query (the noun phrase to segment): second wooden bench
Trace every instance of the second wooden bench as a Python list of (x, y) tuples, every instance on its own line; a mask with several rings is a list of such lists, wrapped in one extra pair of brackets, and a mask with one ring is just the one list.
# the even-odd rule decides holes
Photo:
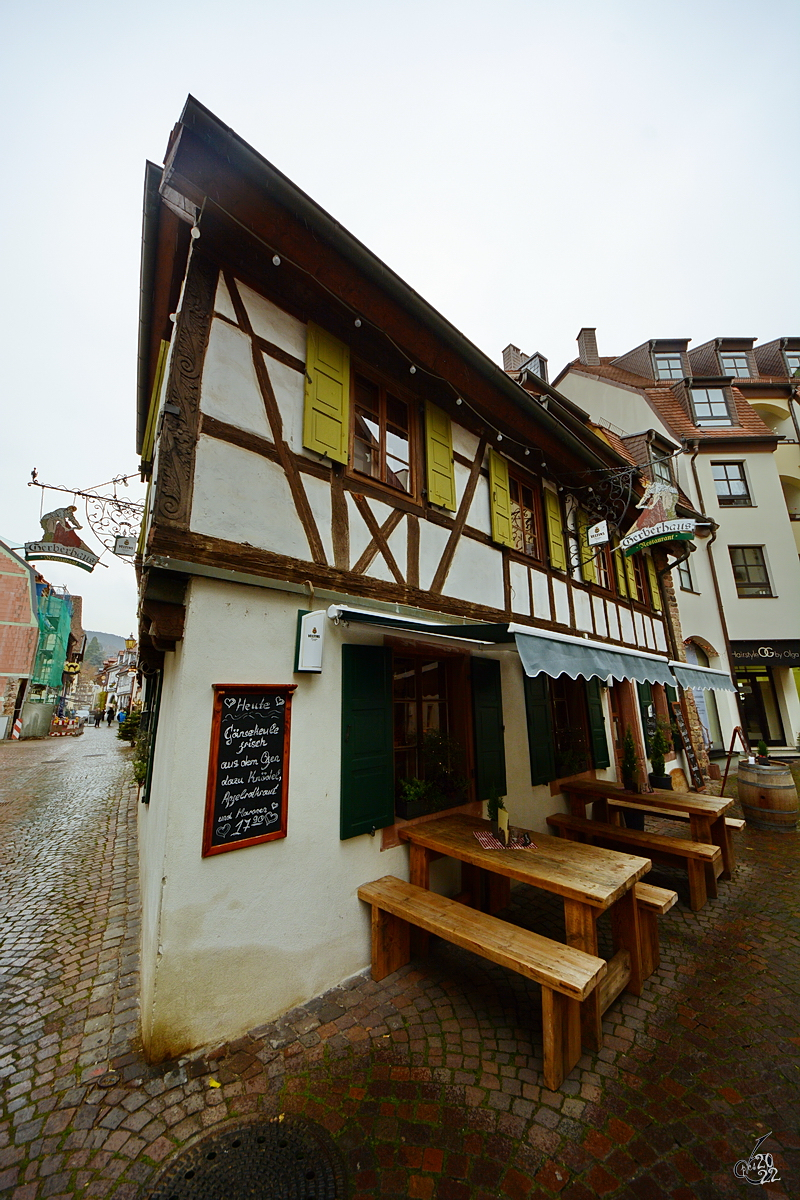
[(715, 899), (717, 895), (716, 877), (721, 873), (721, 849), (713, 845), (624, 828), (562, 813), (555, 813), (547, 817), (547, 823), (566, 837), (630, 853), (645, 854), (654, 861), (686, 869), (689, 877), (690, 905), (693, 911), (701, 910), (709, 895)]
[(377, 981), (411, 961), (410, 929), (412, 925), (531, 979), (541, 986), (545, 1085), (555, 1091), (576, 1064), (581, 1054), (580, 1004), (606, 975), (607, 965), (603, 959), (572, 948), (392, 876), (387, 876), (358, 888), (359, 899), (372, 906), (372, 977)]

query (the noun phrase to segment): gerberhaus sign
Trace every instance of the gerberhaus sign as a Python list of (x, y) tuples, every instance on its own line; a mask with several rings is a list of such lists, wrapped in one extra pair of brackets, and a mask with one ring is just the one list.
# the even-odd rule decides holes
[(731, 641), (731, 653), (735, 665), (744, 666), (754, 665), (759, 666), (772, 666), (793, 667), (800, 666), (800, 640), (789, 639), (785, 640), (753, 641)]
[(680, 519), (676, 517), (677, 491), (659, 479), (648, 484), (644, 494), (636, 508), (643, 510), (633, 526), (620, 541), (620, 550), (627, 558), (641, 548), (667, 541), (694, 540), (696, 523), (693, 519)]

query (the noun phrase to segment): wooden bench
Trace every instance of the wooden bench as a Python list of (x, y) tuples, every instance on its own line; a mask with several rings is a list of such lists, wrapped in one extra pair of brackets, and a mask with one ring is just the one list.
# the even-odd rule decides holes
[(721, 849), (714, 845), (634, 830), (556, 812), (547, 817), (547, 823), (566, 837), (595, 843), (608, 848), (630, 853), (645, 854), (654, 861), (687, 869), (690, 892), (690, 906), (694, 912), (703, 907), (709, 895), (715, 899), (717, 895), (716, 878), (721, 872)]
[[(646, 815), (653, 815), (677, 821), (690, 822), (691, 818), (691, 813), (669, 808), (656, 807), (651, 804), (645, 804), (628, 800), (621, 800), (608, 798), (607, 803), (609, 811), (629, 809), (640, 812)], [(744, 828), (746, 823), (743, 819), (724, 817), (724, 822), (727, 827), (732, 830), (740, 831)]]
[(677, 892), (641, 882), (635, 885), (634, 890), (639, 912), (639, 923), (642, 959), (642, 973), (646, 978), (660, 965), (659, 936), (657, 918), (671, 909), (678, 900)]
[(606, 975), (606, 961), (519, 927), (390, 875), (358, 888), (359, 898), (372, 906), (372, 977), (377, 981), (411, 961), (410, 929), (412, 925), (525, 976), (541, 985), (545, 1083), (550, 1090), (556, 1090), (576, 1064), (581, 1054), (580, 1004)]

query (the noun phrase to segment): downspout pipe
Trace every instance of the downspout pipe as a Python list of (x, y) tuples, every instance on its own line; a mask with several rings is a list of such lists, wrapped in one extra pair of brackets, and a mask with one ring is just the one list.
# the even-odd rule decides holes
[[(708, 558), (712, 576), (712, 580), (720, 618), (723, 636), (731, 674), (735, 681), (735, 668), (729, 634), (712, 547), (717, 535), (720, 526), (714, 521), (712, 527), (712, 534), (707, 546)], [(696, 439), (688, 445), (694, 446), (690, 461), (691, 469), (701, 510), (705, 513), (705, 506), (696, 463), (699, 452), (699, 440)], [(745, 728), (745, 721), (741, 705), (741, 699), (737, 690), (736, 694), (741, 728)]]

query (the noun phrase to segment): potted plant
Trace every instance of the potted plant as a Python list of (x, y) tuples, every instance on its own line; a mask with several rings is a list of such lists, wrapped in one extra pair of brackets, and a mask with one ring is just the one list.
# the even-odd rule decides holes
[(493, 786), (487, 800), (487, 814), (490, 821), (492, 834), (505, 845), (508, 839), (508, 814), (502, 797), (500, 797), (495, 786)]
[(670, 749), (670, 743), (661, 724), (659, 722), (650, 742), (650, 759), (653, 771), (649, 774), (649, 780), (652, 787), (667, 790), (672, 790), (672, 777), (666, 774), (665, 763), (665, 753)]
[(757, 752), (756, 761), (762, 765), (769, 765), (770, 761), (766, 742), (762, 739), (757, 743)]
[(639, 764), (631, 726), (627, 726), (622, 746), (621, 772), (623, 788), (627, 791), (639, 793)]

